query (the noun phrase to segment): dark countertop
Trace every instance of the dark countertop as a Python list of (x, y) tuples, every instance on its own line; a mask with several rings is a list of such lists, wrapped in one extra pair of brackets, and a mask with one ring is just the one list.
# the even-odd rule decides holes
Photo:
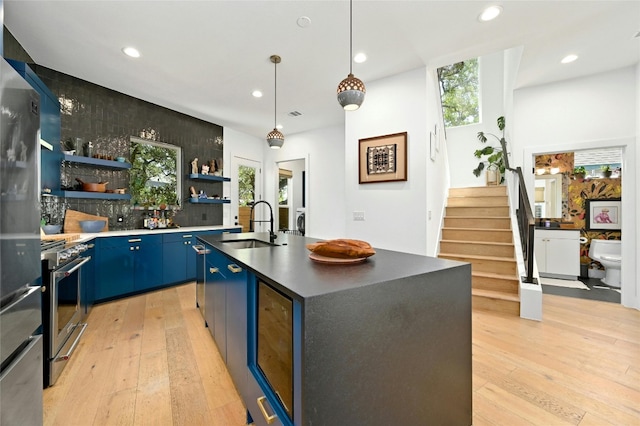
[(334, 265), (317, 263), (309, 258), (309, 251), (305, 245), (319, 240), (310, 238), (279, 233), (275, 243), (280, 246), (243, 249), (230, 248), (220, 241), (255, 239), (269, 242), (269, 234), (265, 232), (198, 236), (198, 239), (214, 247), (229, 257), (235, 259), (236, 263), (273, 282), (279, 284), (293, 296), (305, 298), (377, 284), (462, 266), (470, 266), (465, 263), (387, 250), (377, 249), (375, 254), (362, 263), (346, 265)]

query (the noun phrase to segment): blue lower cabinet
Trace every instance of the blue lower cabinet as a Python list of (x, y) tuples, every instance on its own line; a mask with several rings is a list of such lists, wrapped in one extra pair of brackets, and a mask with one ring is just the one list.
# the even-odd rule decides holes
[(247, 368), (247, 282), (254, 276), (209, 245), (205, 257), (205, 319), (214, 340), (222, 358), (225, 362), (231, 377), (238, 391), (243, 398), (246, 394)]
[(97, 301), (119, 297), (134, 292), (134, 254), (130, 251), (127, 237), (109, 237), (107, 238), (98, 238), (96, 245), (96, 278), (95, 297)]
[(120, 297), (129, 294), (162, 286), (162, 235), (144, 235), (142, 236), (120, 237), (113, 237), (99, 238), (97, 243), (96, 264), (96, 283), (95, 296), (96, 300), (102, 300)]

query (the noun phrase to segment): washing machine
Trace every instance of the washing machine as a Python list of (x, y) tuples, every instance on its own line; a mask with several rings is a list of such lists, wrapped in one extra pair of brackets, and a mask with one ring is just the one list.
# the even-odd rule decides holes
[(305, 233), (305, 216), (306, 208), (302, 207), (303, 208), (297, 208), (296, 211), (296, 228), (303, 236)]

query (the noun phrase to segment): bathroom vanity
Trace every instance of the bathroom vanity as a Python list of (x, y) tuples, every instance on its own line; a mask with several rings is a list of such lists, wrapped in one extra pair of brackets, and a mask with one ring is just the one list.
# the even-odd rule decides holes
[(545, 277), (576, 280), (580, 273), (580, 231), (576, 229), (545, 229), (535, 228), (535, 256), (538, 269), (539, 275)]

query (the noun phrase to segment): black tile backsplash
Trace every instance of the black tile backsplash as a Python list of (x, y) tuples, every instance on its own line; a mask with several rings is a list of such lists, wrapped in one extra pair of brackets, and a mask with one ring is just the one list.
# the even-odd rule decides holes
[[(222, 127), (149, 103), (42, 66), (29, 64), (34, 71), (58, 98), (61, 104), (61, 142), (82, 138), (85, 144), (92, 141), (93, 152), (113, 157), (121, 156), (129, 159), (130, 136), (181, 146), (183, 164), (182, 189), (183, 199), (179, 210), (175, 212), (174, 221), (182, 226), (222, 225), (222, 205), (212, 204), (188, 204), (189, 187), (193, 185), (209, 194), (222, 194), (222, 182), (192, 182), (186, 176), (191, 170), (190, 162), (197, 157), (200, 165), (204, 159), (221, 159), (223, 155)], [(109, 217), (109, 230), (140, 229), (144, 212), (133, 208), (129, 201), (120, 201), (85, 199), (59, 199), (55, 197), (43, 197), (42, 208), (43, 215), (48, 215), (53, 223), (62, 223), (66, 209), (78, 210), (86, 213)], [(108, 189), (128, 188), (129, 171), (100, 168), (64, 161), (61, 165), (61, 183), (63, 187), (77, 185), (76, 178), (89, 182), (109, 182)], [(119, 215), (124, 217), (124, 222), (116, 222)]]

